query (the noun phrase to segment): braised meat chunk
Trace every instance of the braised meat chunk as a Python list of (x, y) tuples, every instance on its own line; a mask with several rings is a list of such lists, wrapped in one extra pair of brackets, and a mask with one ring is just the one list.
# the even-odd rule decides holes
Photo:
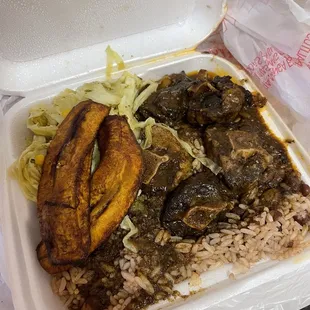
[[(148, 117), (152, 117), (159, 122), (162, 122), (170, 126), (174, 126), (182, 122), (186, 121), (191, 124), (200, 126), (215, 123), (228, 123), (235, 120), (244, 105), (251, 106), (253, 103), (252, 93), (240, 86), (233, 83), (230, 76), (218, 77), (217, 75), (213, 80), (209, 78), (207, 70), (200, 70), (196, 76), (190, 78), (183, 72), (179, 74), (174, 74), (166, 76), (160, 81), (159, 89), (149, 97), (143, 105), (139, 109), (137, 115), (140, 119), (145, 119)], [(254, 101), (261, 104), (262, 100), (258, 100)]]
[(186, 142), (198, 148), (198, 143), (201, 147), (203, 145), (203, 141), (202, 136), (203, 138), (204, 129), (200, 127), (193, 126), (189, 124), (184, 123), (184, 124), (179, 125), (177, 130), (179, 138)]
[(239, 193), (247, 192), (251, 187), (254, 184), (258, 185), (264, 173), (271, 164), (273, 160), (272, 156), (263, 148), (259, 136), (254, 133), (238, 130), (228, 130), (222, 127), (208, 128), (205, 135), (205, 146), (207, 150), (207, 155), (219, 165), (222, 169), (222, 173), (226, 183), (231, 189)]
[(161, 82), (161, 88), (150, 96), (143, 105), (139, 108), (138, 113), (138, 117), (144, 119), (149, 117), (153, 117), (156, 121), (164, 123), (168, 125), (172, 125), (176, 123), (181, 121), (186, 115), (188, 108), (188, 95), (187, 88), (191, 85), (192, 81), (183, 73), (164, 77)]
[(262, 97), (259, 93), (253, 94), (248, 90), (243, 87), (232, 82), (232, 77), (230, 76), (215, 76), (213, 80), (212, 81), (212, 85), (218, 90), (222, 92), (231, 89), (235, 89), (239, 88), (244, 94), (245, 104), (248, 107), (263, 107), (266, 103), (266, 98)]
[(165, 127), (154, 125), (152, 129), (152, 145), (150, 149), (142, 151), (146, 168), (143, 177), (143, 182), (145, 185), (144, 189), (148, 192), (168, 192), (175, 188), (181, 181), (185, 179), (191, 174), (192, 164), (192, 159), (174, 135)]
[(231, 88), (226, 89), (222, 92), (215, 92), (211, 90), (203, 92), (197, 96), (193, 96), (190, 102), (188, 111), (187, 116), (189, 123), (194, 124), (201, 125), (205, 125), (217, 122), (218, 123), (224, 123), (232, 121), (235, 119), (242, 108), (245, 102), (245, 94), (241, 87), (235, 85)]
[(222, 77), (216, 76), (212, 81), (208, 81), (207, 75), (204, 70), (200, 70), (197, 77), (200, 83), (196, 84), (189, 89), (192, 92), (187, 115), (187, 119), (189, 123), (199, 125), (206, 125), (214, 123), (228, 123), (234, 121), (237, 117), (239, 113), (245, 105), (249, 106), (252, 105), (253, 100), (251, 92), (245, 89), (241, 86), (233, 83), (230, 76), (226, 76)]
[(233, 207), (233, 201), (231, 198), (231, 193), (221, 181), (209, 170), (190, 177), (179, 185), (167, 198), (162, 215), (162, 222), (164, 227), (177, 236), (197, 236), (202, 234), (210, 223), (216, 218), (219, 213), (230, 209)]
[(212, 83), (216, 89), (220, 90), (218, 91), (223, 91), (227, 89), (233, 88), (234, 87), (234, 83), (231, 81), (231, 77), (229, 76), (215, 76), (212, 82)]

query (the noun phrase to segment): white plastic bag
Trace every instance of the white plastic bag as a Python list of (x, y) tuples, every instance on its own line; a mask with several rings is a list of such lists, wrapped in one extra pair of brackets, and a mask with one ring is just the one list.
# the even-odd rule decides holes
[(282, 102), (287, 104), (300, 114), (310, 119), (310, 26), (299, 22), (290, 10), (288, 3), (295, 3), (291, 1), (267, 0), (238, 0), (236, 1), (231, 1), (228, 14), (224, 21), (223, 30), (223, 39), (224, 43), (231, 53), (259, 84)]
[(286, 2), (288, 5), (290, 10), (295, 17), (298, 21), (304, 23), (308, 25), (310, 25), (310, 1), (308, 0), (296, 0), (298, 1), (290, 0), (286, 0)]

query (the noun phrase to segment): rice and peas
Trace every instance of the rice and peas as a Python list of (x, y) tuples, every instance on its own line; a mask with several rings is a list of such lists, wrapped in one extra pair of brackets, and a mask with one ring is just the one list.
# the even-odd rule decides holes
[[(236, 275), (247, 272), (253, 264), (263, 259), (282, 260), (298, 254), (310, 245), (305, 239), (308, 231), (308, 225), (301, 225), (293, 218), (297, 215), (306, 212), (310, 212), (310, 199), (298, 194), (294, 194), (285, 198), (278, 210), (281, 215), (275, 220), (269, 209), (265, 207), (263, 212), (255, 217), (255, 222), (249, 223), (240, 220), (239, 216), (228, 212), (227, 217), (233, 223), (224, 223), (218, 233), (212, 233), (201, 238), (197, 241), (188, 239), (183, 240), (179, 237), (170, 236), (169, 232), (160, 229), (153, 242), (163, 247), (167, 243), (178, 252), (188, 256), (189, 260), (188, 264), (176, 268), (163, 276), (168, 281), (162, 281), (161, 285), (157, 279), (156, 286), (161, 288), (163, 292), (157, 292), (155, 299), (160, 300), (174, 293), (178, 295), (173, 289), (173, 285), (188, 279), (191, 286), (198, 286), (201, 282), (199, 275), (204, 272), (218, 268), (229, 263), (234, 264), (228, 276), (234, 280)], [(113, 294), (109, 289), (106, 293), (109, 297), (110, 305), (107, 309), (123, 309), (142, 292), (154, 295), (153, 280), (160, 267), (148, 271), (151, 276), (147, 277), (138, 271), (143, 259), (139, 254), (130, 252), (124, 248), (120, 253), (119, 258), (113, 261), (114, 266), (118, 268), (123, 280), (122, 287), (118, 292)], [(68, 271), (53, 277), (52, 284), (54, 293), (60, 296), (63, 302), (71, 309), (79, 309), (84, 300), (79, 293), (79, 287), (86, 285), (93, 275), (93, 271), (74, 267)], [(240, 204), (241, 209), (248, 207)]]

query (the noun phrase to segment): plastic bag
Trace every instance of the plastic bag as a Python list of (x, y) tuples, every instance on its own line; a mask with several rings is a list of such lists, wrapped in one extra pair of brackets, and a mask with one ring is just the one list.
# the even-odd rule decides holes
[(290, 10), (295, 17), (299, 22), (304, 23), (310, 26), (310, 1), (308, 0), (302, 0), (296, 1), (290, 0), (286, 0), (286, 2), (288, 5)]
[(231, 53), (259, 84), (264, 88), (269, 90), (271, 94), (278, 98), (283, 102), (287, 104), (300, 114), (310, 119), (310, 110), (309, 106), (310, 96), (310, 30), (308, 25), (299, 22), (290, 10), (288, 3), (294, 3), (290, 1), (267, 0), (263, 1), (251, 0), (243, 1), (245, 0), (232, 1), (223, 26), (223, 39), (224, 43)]

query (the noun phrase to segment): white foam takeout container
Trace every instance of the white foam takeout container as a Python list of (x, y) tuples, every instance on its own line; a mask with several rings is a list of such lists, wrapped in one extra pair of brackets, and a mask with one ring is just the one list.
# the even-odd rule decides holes
[[(125, 59), (130, 59), (131, 46), (126, 53), (127, 44), (136, 42), (136, 61), (129, 61), (128, 70), (144, 78), (158, 79), (165, 74), (178, 72), (182, 70), (189, 72), (203, 68), (215, 72), (224, 72), (243, 82), (244, 86), (251, 91), (258, 90), (244, 71), (224, 59), (214, 56), (195, 52), (191, 49), (183, 50), (188, 46), (193, 46), (207, 35), (213, 31), (225, 13), (225, 3), (220, 1), (194, 1), (171, 1), (167, 10), (177, 9), (181, 2), (186, 5), (187, 15), (182, 16), (184, 21), (176, 26), (179, 22), (180, 10), (165, 14), (175, 23), (167, 26), (163, 30), (153, 29), (141, 34), (113, 40), (112, 47), (124, 54)], [(6, 67), (6, 74), (21, 74), (6, 81), (0, 74), (0, 89), (7, 93), (22, 94), (26, 96), (6, 113), (1, 129), (4, 154), (3, 162), (6, 170), (16, 160), (25, 146), (25, 137), (29, 134), (25, 124), (30, 106), (42, 102), (50, 103), (52, 98), (65, 88), (76, 88), (86, 82), (105, 79), (105, 75), (97, 59), (91, 58), (99, 55), (97, 50), (101, 48), (102, 59), (104, 65), (104, 51), (107, 42), (92, 47), (86, 47), (61, 53), (55, 48), (56, 55), (38, 59), (26, 59), (30, 55), (13, 54), (15, 58), (21, 57), (19, 65), (8, 64), (9, 60), (3, 60), (0, 50), (0, 68)], [(26, 200), (15, 181), (4, 175), (3, 222), (8, 281), (12, 292), (15, 310), (56, 310), (64, 308), (58, 297), (53, 294), (50, 285), (50, 277), (40, 266), (37, 260), (35, 249), (40, 240), (39, 227), (34, 204)], [(240, 276), (235, 281), (227, 279), (227, 273), (232, 267), (228, 265), (216, 270), (202, 274), (202, 286), (194, 288), (200, 292), (186, 299), (180, 299), (173, 302), (166, 302), (150, 307), (154, 309), (162, 308), (169, 309), (204, 309), (232, 297), (251, 290), (276, 278), (293, 273), (309, 264), (310, 252), (306, 251), (296, 257), (283, 261), (263, 261), (254, 266), (248, 274)], [(304, 181), (310, 185), (310, 158), (270, 104), (262, 110), (262, 115), (273, 133), (282, 140), (293, 139), (295, 142), (288, 145), (288, 150), (293, 162), (301, 173)], [(146, 33), (152, 33), (159, 41), (154, 43), (157, 47), (149, 53), (149, 47), (142, 46)], [(116, 4), (129, 11), (131, 5), (139, 7), (143, 2), (134, 1), (127, 5), (124, 1), (105, 1)], [(188, 294), (191, 289), (185, 282), (177, 286), (181, 293)], [(178, 28), (183, 28), (184, 36), (192, 34), (191, 41), (181, 37)], [(165, 53), (160, 45), (161, 35), (164, 42), (168, 47)], [(177, 47), (170, 45), (168, 38), (175, 38)], [(160, 18), (161, 11), (154, 11), (154, 18)], [(56, 72), (44, 71), (48, 68), (57, 68)], [(165, 6), (165, 1), (157, 1), (157, 5)], [(71, 1), (56, 1), (59, 5)], [(122, 72), (117, 72), (112, 77), (119, 77)], [(68, 60), (68, 68), (61, 67)], [(204, 32), (199, 29), (201, 25), (205, 26)], [(77, 5), (88, 1), (76, 1)], [(45, 57), (44, 50), (38, 51)], [(150, 38), (145, 37), (145, 42), (149, 42)], [(147, 19), (143, 18), (143, 23), (148, 23)], [(200, 21), (195, 25), (195, 17)], [(0, 17), (0, 29), (3, 22)], [(73, 67), (79, 62), (79, 68)], [(39, 78), (41, 71), (44, 78)], [(134, 28), (129, 31), (134, 34)], [(209, 17), (207, 24), (204, 20)]]

